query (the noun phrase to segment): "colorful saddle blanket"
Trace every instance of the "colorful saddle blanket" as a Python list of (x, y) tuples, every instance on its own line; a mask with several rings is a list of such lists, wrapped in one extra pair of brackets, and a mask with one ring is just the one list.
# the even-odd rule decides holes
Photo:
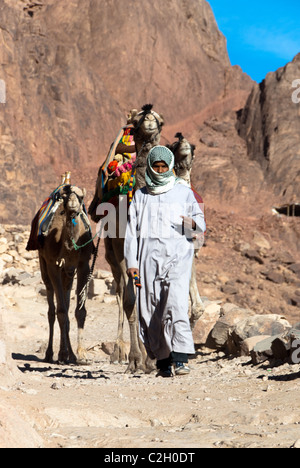
[[(135, 184), (135, 171), (134, 166), (136, 158), (135, 148), (134, 135), (134, 130), (132, 125), (126, 125), (128, 126), (122, 127), (110, 149), (109, 153), (104, 163), (101, 167), (99, 172), (101, 173), (101, 181), (103, 196), (99, 203), (109, 202), (115, 204), (117, 203), (117, 197), (120, 195), (128, 195), (129, 203), (131, 202), (133, 193), (133, 188)], [(115, 153), (120, 143), (128, 147), (132, 151), (124, 151), (121, 155)]]
[[(56, 188), (51, 194), (44, 202), (32, 221), (30, 237), (26, 248), (27, 251), (38, 250), (43, 244), (43, 240), (47, 235), (51, 226), (55, 213), (59, 207), (62, 203), (62, 199), (60, 195), (60, 190), (66, 185), (64, 184)], [(85, 216), (83, 220), (86, 225), (87, 230), (90, 229), (89, 221), (88, 220), (87, 213), (84, 203), (83, 205), (83, 209), (86, 216)]]
[(58, 206), (59, 192), (63, 185), (58, 186), (44, 202), (32, 221), (30, 237), (27, 245), (26, 250), (30, 251), (33, 250), (38, 250), (38, 249), (42, 242), (43, 237), (49, 228), (51, 222), (54, 216), (56, 209), (54, 212), (54, 205)]

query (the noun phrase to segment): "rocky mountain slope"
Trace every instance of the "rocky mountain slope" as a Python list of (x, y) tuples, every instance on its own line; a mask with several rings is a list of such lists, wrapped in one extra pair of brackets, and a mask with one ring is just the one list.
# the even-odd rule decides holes
[(300, 166), (299, 162), (300, 156), (300, 104), (292, 100), (293, 90), (292, 84), (300, 75), (300, 52), (291, 63), (273, 73), (269, 73), (261, 83), (255, 85), (244, 108), (240, 113), (238, 121), (238, 127), (239, 133), (246, 142), (249, 158), (259, 163), (266, 177), (270, 187), (274, 188), (275, 194), (280, 198), (282, 202), (291, 203), (299, 202), (300, 196)]
[(226, 49), (226, 40), (219, 31), (209, 4), (204, 0), (173, 0), (146, 2), (127, 1), (125, 6), (121, 0), (105, 0), (101, 2), (90, 0), (73, 0), (61, 2), (46, 0), (35, 2), (28, 0), (2, 0), (0, 7), (0, 78), (6, 82), (7, 102), (0, 105), (0, 162), (3, 175), (1, 179), (1, 221), (28, 222), (41, 202), (57, 184), (59, 174), (69, 169), (75, 173), (75, 184), (93, 186), (97, 168), (107, 152), (111, 142), (125, 120), (127, 111), (134, 107), (139, 108), (147, 102), (152, 102), (171, 128), (164, 141), (173, 139), (173, 125), (178, 130), (186, 119), (202, 124), (206, 116), (243, 106), (254, 82), (237, 67), (231, 67)]

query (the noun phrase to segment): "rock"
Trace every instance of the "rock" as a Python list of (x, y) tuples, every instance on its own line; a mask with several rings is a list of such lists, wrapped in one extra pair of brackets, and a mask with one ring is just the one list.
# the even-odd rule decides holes
[[(288, 360), (291, 361), (295, 364), (300, 364), (300, 359), (299, 357), (300, 353), (299, 349), (300, 337), (300, 331), (295, 328), (291, 328), (291, 329), (285, 332), (278, 335), (272, 336), (258, 343), (254, 347), (251, 353), (252, 360), (254, 364), (259, 364), (257, 363), (263, 362), (269, 359), (274, 359), (284, 361)], [(295, 360), (298, 362), (294, 362)]]
[(13, 263), (14, 258), (13, 257), (13, 256), (6, 253), (1, 256), (2, 260), (6, 263)]
[(292, 103), (291, 96), (291, 84), (295, 78), (299, 76), (300, 53), (292, 61), (285, 66), (272, 73), (268, 73), (265, 79), (259, 84), (255, 84), (244, 109), (239, 113), (237, 126), (240, 136), (246, 140), (249, 158), (259, 163), (265, 172), (265, 176), (276, 195), (281, 197), (282, 202), (291, 203), (292, 198), (298, 202), (300, 195), (299, 181), (295, 176), (299, 169), (299, 152), (294, 148), (299, 148), (299, 106)]
[(234, 295), (239, 293), (239, 289), (238, 285), (234, 283), (231, 280), (221, 287), (221, 291), (225, 294), (230, 295)]
[(244, 340), (241, 344), (240, 347), (240, 352), (241, 356), (250, 356), (255, 346), (262, 341), (266, 339), (270, 338), (270, 336), (262, 335), (258, 335), (260, 336), (253, 336)]
[(242, 309), (235, 305), (231, 304), (225, 304), (221, 309), (221, 317), (216, 323), (209, 336), (207, 340), (207, 346), (213, 349), (226, 349), (228, 346), (228, 339), (230, 335), (231, 330), (242, 320), (254, 314), (254, 312), (247, 309)]
[(5, 271), (4, 277), (2, 282), (4, 285), (7, 284), (14, 284), (18, 283), (17, 279), (19, 276), (19, 275), (24, 273), (23, 271), (14, 267), (11, 268)]
[(271, 248), (271, 246), (269, 242), (260, 232), (256, 231), (254, 233), (253, 241), (257, 248), (265, 250), (263, 249), (270, 250)]
[(270, 337), (261, 341), (256, 344), (251, 352), (250, 352), (253, 364), (257, 365), (271, 358), (272, 358), (273, 354), (272, 349), (272, 345), (273, 341), (278, 337)]
[(290, 339), (286, 336), (282, 335), (274, 339), (271, 346), (272, 356), (274, 359), (283, 361), (287, 359), (288, 358), (290, 354), (291, 346)]
[(20, 286), (34, 286), (38, 285), (42, 281), (40, 276), (36, 275), (37, 276), (33, 276), (29, 275), (29, 277), (19, 282)]
[(276, 271), (271, 271), (266, 275), (266, 279), (267, 279), (272, 282), (277, 284), (281, 284), (285, 282), (286, 281), (284, 275)]
[(253, 260), (259, 263), (260, 264), (264, 264), (264, 261), (260, 254), (257, 250), (253, 249), (249, 249), (245, 251), (244, 252), (245, 257), (251, 260)]
[(283, 264), (290, 265), (294, 263), (294, 258), (289, 252), (285, 251), (281, 252), (278, 252), (276, 255), (276, 259), (279, 263)]
[(241, 348), (241, 343), (248, 338), (255, 336), (262, 335), (273, 336), (282, 334), (290, 330), (292, 327), (288, 321), (282, 316), (273, 314), (267, 315), (256, 315), (249, 317), (244, 318), (237, 323), (232, 329), (230, 333), (233, 341), (235, 343), (238, 353)]
[(3, 244), (1, 245), (0, 246), (0, 255), (1, 255), (6, 252), (7, 252), (8, 248), (8, 246), (4, 244)]
[(91, 298), (97, 296), (104, 296), (108, 291), (107, 286), (104, 280), (100, 279), (92, 278), (89, 287), (89, 298)]
[(241, 241), (236, 244), (235, 243), (234, 250), (235, 250), (242, 253), (243, 254), (251, 248), (250, 244), (242, 241)]
[(205, 307), (204, 312), (198, 321), (197, 321), (193, 330), (193, 337), (195, 345), (200, 346), (207, 346), (207, 340), (210, 333), (213, 328), (220, 317), (221, 309), (221, 305), (217, 303), (212, 303)]
[(109, 356), (113, 354), (115, 345), (115, 342), (102, 342), (101, 347), (102, 351)]
[(290, 270), (296, 275), (300, 278), (300, 263), (295, 263), (293, 264), (288, 267), (289, 269)]

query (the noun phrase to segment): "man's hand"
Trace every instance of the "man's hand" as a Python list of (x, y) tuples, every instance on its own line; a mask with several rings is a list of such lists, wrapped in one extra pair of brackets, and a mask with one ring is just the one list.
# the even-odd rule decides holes
[(191, 218), (185, 216), (181, 216), (182, 220), (183, 219), (182, 223), (183, 229), (197, 230), (196, 229), (196, 225), (195, 221)]
[(135, 275), (136, 276), (140, 277), (139, 269), (135, 268), (130, 268), (127, 270), (127, 274), (130, 278), (134, 279)]

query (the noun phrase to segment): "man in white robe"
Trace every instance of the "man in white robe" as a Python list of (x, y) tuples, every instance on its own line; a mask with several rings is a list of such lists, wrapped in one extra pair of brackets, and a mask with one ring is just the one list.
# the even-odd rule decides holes
[(133, 278), (138, 275), (141, 287), (138, 291), (137, 300), (141, 338), (151, 359), (156, 359), (160, 375), (165, 377), (172, 376), (172, 365), (175, 364), (175, 375), (189, 374), (188, 356), (195, 353), (194, 344), (188, 316), (189, 298), (189, 290), (194, 252), (193, 239), (197, 232), (205, 232), (204, 215), (197, 202), (191, 189), (182, 183), (181, 179), (177, 179), (173, 173), (174, 161), (173, 153), (166, 147), (156, 146), (149, 152), (146, 175), (146, 186), (136, 192), (130, 207), (125, 240), (125, 255), (128, 275)]

